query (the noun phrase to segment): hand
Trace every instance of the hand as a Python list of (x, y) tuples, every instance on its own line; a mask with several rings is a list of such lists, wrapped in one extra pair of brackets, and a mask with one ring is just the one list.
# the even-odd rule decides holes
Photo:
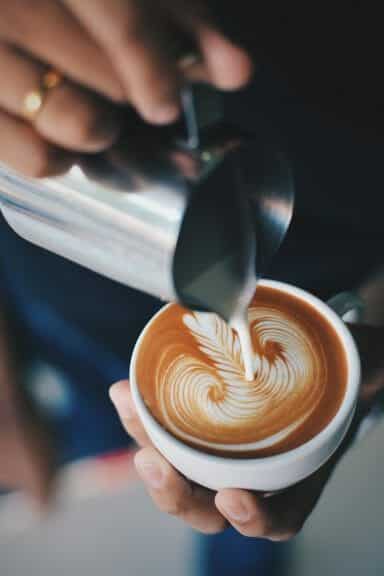
[(191, 483), (175, 470), (159, 452), (152, 445), (139, 420), (132, 401), (127, 380), (113, 385), (109, 394), (117, 410), (122, 423), (127, 433), (135, 439), (141, 448), (135, 458), (136, 468), (156, 506), (162, 511), (180, 518), (197, 530), (207, 534), (223, 531), (230, 524), (243, 535), (267, 538), (273, 540), (285, 540), (294, 536), (300, 529), (315, 505), (332, 470), (334, 460), (310, 478), (279, 495), (267, 497), (241, 489), (226, 489), (215, 493), (195, 484)]
[[(250, 77), (252, 66), (247, 54), (218, 31), (202, 1), (194, 0), (32, 0), (0, 0), (0, 75), (3, 80), (0, 95), (0, 160), (30, 176), (43, 176), (65, 170), (73, 160), (72, 152), (95, 152), (109, 147), (119, 137), (121, 104), (132, 104), (147, 121), (161, 124), (175, 121), (179, 112), (179, 86), (183, 78), (206, 81), (224, 89), (235, 89), (245, 84)], [(43, 106), (32, 122), (26, 121), (23, 112), (24, 99), (28, 93), (39, 88), (43, 73), (50, 67), (57, 69), (66, 80), (45, 94)], [(197, 63), (178, 62), (171, 49), (175, 30), (181, 35), (189, 37), (200, 53), (201, 61)]]
[(361, 419), (373, 403), (379, 390), (384, 389), (382, 342), (383, 330), (364, 326), (350, 327), (360, 348), (363, 370), (363, 382), (360, 406), (354, 423), (344, 443), (334, 456), (315, 474), (282, 493), (268, 497), (245, 490), (235, 489), (226, 489), (215, 493), (191, 483), (176, 471), (152, 445), (139, 420), (132, 401), (127, 380), (117, 383), (110, 389), (110, 395), (125, 429), (137, 442), (141, 448), (135, 459), (137, 470), (154, 502), (160, 510), (176, 516), (187, 522), (194, 528), (205, 533), (214, 533), (223, 530), (229, 523), (243, 535), (248, 536), (267, 538), (271, 540), (288, 540), (298, 533), (315, 506), (336, 464), (347, 448)]

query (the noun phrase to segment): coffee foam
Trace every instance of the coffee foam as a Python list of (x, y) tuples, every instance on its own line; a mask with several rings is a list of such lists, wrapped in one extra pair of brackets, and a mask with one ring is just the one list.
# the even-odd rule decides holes
[[(278, 452), (294, 441), (319, 408), (328, 403), (330, 377), (329, 370), (334, 368), (327, 358), (326, 343), (303, 317), (295, 317), (291, 309), (255, 300), (248, 313), (254, 351), (253, 364), (255, 379), (247, 381), (237, 333), (218, 317), (211, 314), (186, 311), (179, 307), (177, 334), (169, 332), (165, 325), (159, 341), (161, 352), (156, 359), (151, 381), (152, 391), (143, 389), (145, 400), (161, 424), (174, 435), (187, 443), (213, 453), (229, 452), (236, 456)], [(314, 426), (319, 419), (318, 414), (314, 419)]]

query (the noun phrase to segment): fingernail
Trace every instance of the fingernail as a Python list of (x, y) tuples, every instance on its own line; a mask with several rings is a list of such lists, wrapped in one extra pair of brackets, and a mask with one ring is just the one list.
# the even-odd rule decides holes
[(150, 116), (150, 120), (158, 124), (166, 124), (174, 122), (178, 117), (179, 113), (179, 109), (178, 105), (173, 103), (165, 104), (158, 107), (153, 110)]
[(161, 489), (163, 482), (163, 474), (161, 468), (157, 465), (152, 462), (146, 462), (144, 463), (137, 463), (137, 469), (140, 476), (145, 483), (145, 484), (154, 489)]
[(128, 394), (123, 392), (120, 388), (112, 386), (109, 392), (110, 398), (112, 402), (116, 408), (118, 412), (121, 417), (128, 420), (133, 417), (133, 411)]
[(227, 503), (221, 506), (224, 512), (228, 519), (239, 523), (243, 523), (247, 522), (250, 518), (250, 512), (244, 502), (240, 499), (235, 502)]

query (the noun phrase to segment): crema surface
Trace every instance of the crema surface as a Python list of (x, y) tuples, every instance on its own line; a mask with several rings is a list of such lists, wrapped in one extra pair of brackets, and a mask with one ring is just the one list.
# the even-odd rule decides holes
[(330, 324), (311, 306), (297, 298), (271, 288), (259, 287), (249, 310), (249, 321), (254, 352), (253, 361), (255, 376), (253, 382), (246, 379), (238, 334), (216, 315), (189, 311), (177, 305), (172, 305), (153, 321), (142, 342), (136, 364), (138, 383), (145, 402), (160, 424), (181, 440), (203, 451), (235, 457), (263, 456), (284, 452), (304, 443), (317, 434), (327, 425), (339, 408), (345, 391), (347, 372), (345, 354), (338, 336)]

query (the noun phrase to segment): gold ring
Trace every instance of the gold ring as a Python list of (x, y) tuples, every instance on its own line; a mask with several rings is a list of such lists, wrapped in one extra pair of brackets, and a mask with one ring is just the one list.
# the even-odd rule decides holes
[(37, 89), (29, 91), (25, 96), (23, 100), (22, 111), (23, 116), (30, 121), (34, 121), (41, 110), (44, 104), (47, 95), (49, 91), (59, 86), (63, 80), (63, 76), (54, 69), (45, 71), (41, 78), (40, 85)]

